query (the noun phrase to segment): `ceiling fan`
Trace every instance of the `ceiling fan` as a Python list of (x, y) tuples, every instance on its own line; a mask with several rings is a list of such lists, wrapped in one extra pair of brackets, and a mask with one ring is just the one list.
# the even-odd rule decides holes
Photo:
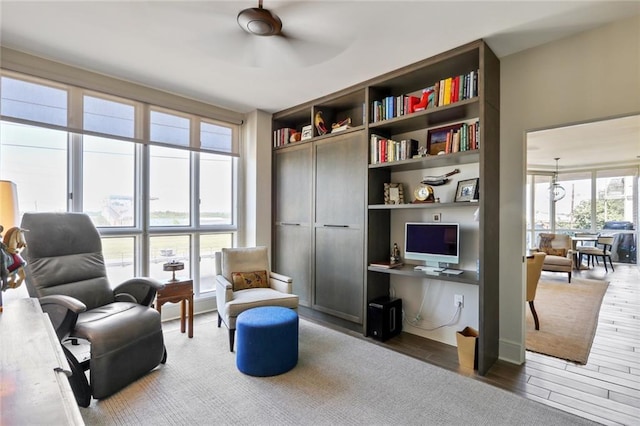
[(279, 36), (283, 35), (281, 31), (282, 29), (282, 21), (277, 15), (268, 10), (263, 8), (263, 1), (259, 0), (258, 8), (248, 8), (240, 11), (237, 16), (237, 22), (243, 30), (250, 34), (260, 36)]
[[(327, 11), (327, 5), (320, 2), (272, 1), (273, 9), (263, 8), (263, 0), (258, 0), (257, 7), (244, 8), (238, 11), (237, 4), (242, 2), (194, 2), (191, 11), (191, 24), (198, 35), (194, 40), (208, 55), (232, 64), (255, 68), (278, 70), (283, 67), (307, 67), (325, 62), (336, 56), (349, 47), (354, 37), (352, 27), (346, 24), (351, 17), (348, 8), (340, 3), (332, 6), (331, 15), (337, 14), (332, 23), (333, 29), (329, 31), (328, 22), (323, 18)], [(209, 21), (206, 34), (201, 30), (203, 21)], [(200, 12), (194, 15), (195, 7), (200, 7)], [(235, 23), (232, 16), (236, 16)]]

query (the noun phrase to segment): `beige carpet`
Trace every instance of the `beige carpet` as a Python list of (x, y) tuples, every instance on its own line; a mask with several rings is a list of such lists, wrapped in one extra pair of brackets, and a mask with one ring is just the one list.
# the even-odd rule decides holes
[(579, 279), (573, 278), (571, 284), (564, 282), (539, 281), (535, 301), (535, 306), (540, 322), (540, 330), (535, 330), (532, 315), (527, 305), (526, 349), (532, 351), (583, 364), (587, 362), (598, 322), (599, 312), (603, 298), (608, 286), (608, 282), (597, 280)]
[(235, 365), (235, 354), (228, 351), (227, 329), (216, 327), (214, 316), (205, 322), (196, 317), (193, 340), (188, 338), (169, 323), (165, 334), (168, 357), (167, 363), (109, 398), (99, 401), (93, 400), (88, 408), (82, 408), (81, 413), (87, 425), (379, 425), (571, 425), (594, 424), (589, 421), (481, 382), (397, 353), (365, 340), (344, 334), (304, 320), (300, 322), (299, 364), (291, 371), (275, 377), (250, 377), (239, 372)]

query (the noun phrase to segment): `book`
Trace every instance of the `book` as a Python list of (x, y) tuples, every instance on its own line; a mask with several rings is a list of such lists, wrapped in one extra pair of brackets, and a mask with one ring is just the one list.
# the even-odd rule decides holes
[(388, 269), (396, 268), (401, 266), (404, 264), (401, 262), (392, 263), (389, 261), (375, 261), (377, 262), (372, 262), (371, 261), (370, 266)]

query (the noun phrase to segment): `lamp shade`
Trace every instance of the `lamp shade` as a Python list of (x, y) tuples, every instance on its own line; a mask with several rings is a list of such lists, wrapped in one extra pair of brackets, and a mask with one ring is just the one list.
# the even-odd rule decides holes
[(17, 188), (15, 183), (5, 180), (0, 180), (0, 225), (4, 227), (5, 230), (19, 225), (18, 222), (19, 217), (18, 210)]

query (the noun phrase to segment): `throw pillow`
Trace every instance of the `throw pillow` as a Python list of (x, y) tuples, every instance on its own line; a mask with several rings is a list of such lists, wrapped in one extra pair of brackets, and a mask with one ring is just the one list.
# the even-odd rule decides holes
[(269, 283), (266, 270), (261, 271), (245, 272), (232, 272), (232, 283), (233, 291), (235, 291), (253, 288), (269, 288)]
[(567, 249), (563, 248), (556, 248), (558, 249), (551, 248), (547, 248), (543, 250), (547, 255), (553, 255), (562, 257), (566, 257), (567, 253)]

